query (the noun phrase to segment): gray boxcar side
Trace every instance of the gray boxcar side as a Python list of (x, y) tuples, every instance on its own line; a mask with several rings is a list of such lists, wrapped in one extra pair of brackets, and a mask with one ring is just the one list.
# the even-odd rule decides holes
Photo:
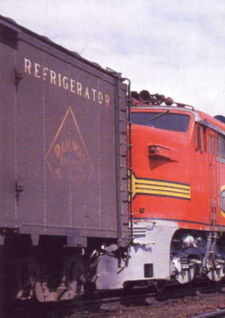
[(0, 228), (7, 230), (11, 230), (29, 234), (33, 237), (41, 235), (66, 235), (69, 243), (74, 246), (85, 246), (87, 237), (121, 238), (129, 236), (128, 223), (128, 161), (126, 156), (127, 150), (127, 88), (119, 74), (113, 74), (40, 36), (33, 33), (0, 16), (0, 67), (1, 73), (0, 96), (0, 174), (1, 178), (0, 187)]

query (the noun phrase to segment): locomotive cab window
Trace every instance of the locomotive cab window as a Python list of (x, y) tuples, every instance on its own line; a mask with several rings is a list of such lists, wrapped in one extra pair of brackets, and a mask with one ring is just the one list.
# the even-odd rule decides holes
[(194, 138), (195, 144), (195, 150), (198, 151), (202, 152), (206, 151), (205, 138), (205, 128), (202, 126), (198, 124), (196, 124), (195, 129), (195, 133), (194, 135), (195, 139)]
[(188, 129), (190, 117), (188, 115), (175, 113), (171, 113), (167, 110), (168, 111), (156, 112), (133, 112), (130, 117), (131, 123), (151, 127), (159, 128), (159, 129), (175, 131), (180, 132), (186, 132)]
[(218, 146), (219, 154), (219, 159), (221, 159), (224, 163), (225, 161), (225, 136), (220, 135), (219, 138), (219, 148)]

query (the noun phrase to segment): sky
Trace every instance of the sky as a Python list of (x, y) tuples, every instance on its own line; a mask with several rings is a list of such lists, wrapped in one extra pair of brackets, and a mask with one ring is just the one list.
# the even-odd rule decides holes
[(19, 24), (41, 35), (45, 35), (53, 41), (69, 49), (78, 53), (83, 57), (99, 64), (104, 68), (108, 67), (120, 73), (131, 80), (132, 90), (139, 91), (145, 89), (149, 90), (152, 94), (159, 93), (172, 98), (177, 102), (187, 103), (211, 115), (225, 114), (225, 0), (0, 0), (0, 14), (12, 18)]

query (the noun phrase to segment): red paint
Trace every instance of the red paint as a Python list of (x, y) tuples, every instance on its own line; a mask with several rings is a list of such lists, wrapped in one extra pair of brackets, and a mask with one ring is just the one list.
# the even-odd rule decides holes
[[(143, 112), (147, 114), (153, 112), (165, 112), (166, 109), (172, 114), (187, 114), (190, 118), (189, 125), (187, 131), (181, 132), (150, 127), (132, 123), (131, 134), (132, 151), (131, 154), (133, 172), (137, 179), (144, 179), (162, 182), (163, 187), (155, 186), (159, 194), (136, 194), (132, 201), (135, 218), (146, 218), (165, 219), (177, 221), (182, 228), (199, 229), (213, 229), (213, 227), (225, 226), (225, 216), (221, 213), (220, 206), (220, 196), (221, 188), (225, 183), (225, 163), (218, 159), (218, 143), (219, 133), (210, 128), (200, 124), (198, 120), (203, 120), (224, 132), (225, 132), (225, 124), (201, 112), (177, 107), (158, 107), (146, 107), (146, 104), (132, 109), (132, 113)], [(184, 198), (168, 197), (162, 194), (162, 190), (168, 187), (169, 191), (181, 191), (176, 189), (176, 184), (182, 184), (189, 185), (191, 190), (190, 199)], [(198, 141), (198, 128), (201, 139), (201, 141)], [(145, 188), (144, 181), (138, 183), (144, 183), (140, 187)], [(166, 184), (171, 182), (172, 188)]]

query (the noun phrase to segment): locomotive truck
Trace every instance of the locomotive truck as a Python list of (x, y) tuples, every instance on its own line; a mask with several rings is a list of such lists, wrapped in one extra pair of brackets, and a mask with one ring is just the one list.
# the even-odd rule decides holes
[(225, 256), (225, 118), (220, 115), (216, 119), (185, 104), (174, 103), (172, 99), (146, 91), (130, 93), (130, 82), (118, 73), (100, 66), (18, 25), (8, 18), (0, 17), (0, 67), (1, 73), (0, 96), (0, 133), (1, 139), (0, 172), (1, 176), (0, 191), (0, 292), (1, 308), (16, 301), (35, 299), (41, 302), (69, 300), (80, 294), (97, 290), (128, 287), (137, 284), (152, 284), (159, 287), (163, 282), (174, 281), (183, 284), (200, 277), (218, 281), (224, 277)]

